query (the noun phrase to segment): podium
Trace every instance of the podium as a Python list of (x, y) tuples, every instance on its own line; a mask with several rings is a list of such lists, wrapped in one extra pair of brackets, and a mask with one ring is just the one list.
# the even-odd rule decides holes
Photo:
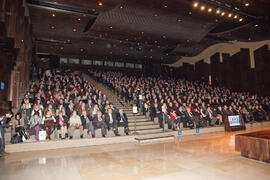
[(245, 130), (246, 128), (245, 123), (242, 117), (242, 115), (236, 115), (232, 116), (225, 116), (224, 121), (224, 126), (225, 132), (230, 132), (234, 131)]

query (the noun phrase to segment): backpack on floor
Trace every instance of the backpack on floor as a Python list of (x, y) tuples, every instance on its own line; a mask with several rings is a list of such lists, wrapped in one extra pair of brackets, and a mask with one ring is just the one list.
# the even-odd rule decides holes
[(15, 135), (11, 137), (10, 143), (12, 144), (16, 144), (21, 142), (21, 140), (20, 136), (16, 135)]

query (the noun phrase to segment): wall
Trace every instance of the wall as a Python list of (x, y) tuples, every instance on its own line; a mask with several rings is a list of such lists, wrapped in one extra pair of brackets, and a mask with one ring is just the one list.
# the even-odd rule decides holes
[(6, 112), (9, 109), (18, 107), (18, 99), (22, 92), (23, 94), (29, 83), (30, 74), (30, 70), (32, 55), (32, 28), (29, 17), (27, 15), (28, 10), (24, 6), (23, 1), (19, 0), (1, 0), (0, 3), (0, 47), (0, 60), (1, 64), (0, 69), (0, 81), (5, 83), (5, 89), (0, 91), (0, 113)]
[[(270, 51), (268, 45), (263, 46), (254, 51), (254, 62), (251, 62), (250, 49), (244, 48), (240, 48), (240, 51), (232, 55), (225, 53), (216, 53), (210, 56), (210, 62), (209, 64), (202, 60), (199, 61), (194, 64), (183, 63), (182, 67), (176, 68), (176, 71), (179, 71), (178, 76), (180, 78), (196, 81), (204, 82), (208, 83), (209, 81), (208, 77), (211, 75), (212, 83), (213, 86), (225, 87), (230, 89), (233, 91), (245, 91), (258, 94), (264, 96), (270, 96)], [(190, 67), (194, 66), (194, 70)]]

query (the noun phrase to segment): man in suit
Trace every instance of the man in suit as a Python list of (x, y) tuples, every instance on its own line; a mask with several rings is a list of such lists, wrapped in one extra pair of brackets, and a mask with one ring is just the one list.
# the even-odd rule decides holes
[(10, 126), (9, 121), (11, 121), (7, 119), (11, 119), (13, 115), (13, 113), (11, 112), (7, 112), (9, 113), (4, 114), (6, 115), (0, 116), (0, 130), (1, 142), (0, 146), (1, 144), (0, 151), (0, 158), (2, 155), (6, 155), (9, 154), (5, 152), (5, 133), (6, 129)]
[(158, 117), (160, 123), (162, 120), (161, 109), (162, 108), (158, 107), (158, 103), (155, 103), (153, 107), (150, 108), (150, 115), (151, 121), (154, 121), (154, 118), (157, 117)]
[(108, 109), (108, 113), (105, 114), (105, 122), (107, 126), (107, 127), (109, 131), (112, 127), (115, 135), (116, 136), (121, 136), (118, 133), (117, 117), (117, 113), (115, 111), (114, 113), (112, 109)]
[(126, 135), (129, 135), (128, 120), (127, 116), (126, 115), (123, 111), (123, 109), (120, 109), (119, 112), (118, 117), (117, 115), (118, 127), (121, 126), (125, 127), (124, 128), (124, 131)]
[(100, 128), (101, 130), (102, 136), (105, 137), (106, 137), (107, 132), (106, 129), (106, 125), (105, 121), (104, 116), (103, 116), (101, 111), (99, 111), (97, 115), (94, 115), (93, 121), (92, 125), (93, 123), (93, 125), (90, 129), (93, 139), (95, 136), (95, 129)]

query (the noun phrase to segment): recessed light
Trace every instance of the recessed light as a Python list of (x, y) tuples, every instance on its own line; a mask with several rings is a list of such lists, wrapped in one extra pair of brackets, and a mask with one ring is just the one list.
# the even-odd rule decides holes
[(80, 21), (82, 19), (79, 18), (76, 20)]
[(178, 18), (177, 21), (180, 22), (183, 20), (180, 18)]
[(81, 52), (85, 50), (83, 49), (82, 47), (80, 50)]
[(65, 48), (62, 47), (59, 49), (63, 50)]
[(192, 15), (192, 12), (190, 10), (189, 15)]
[(205, 10), (205, 6), (201, 6), (200, 10), (201, 9), (203, 12)]
[(55, 26), (51, 26), (51, 29), (55, 29)]
[(73, 28), (73, 32), (76, 32), (77, 31), (76, 28)]
[(164, 8), (167, 8), (169, 6), (165, 5), (164, 4)]
[(101, 6), (104, 4), (102, 2), (98, 2), (98, 5)]
[(222, 11), (221, 16), (224, 16), (225, 14), (225, 12), (223, 12)]
[(156, 13), (153, 15), (156, 17), (159, 15)]
[(158, 43), (158, 41), (156, 40), (153, 42)]
[(234, 19), (237, 19), (238, 17), (238, 15), (236, 15), (235, 14)]
[(56, 16), (55, 13), (52, 13), (52, 17), (55, 17)]
[(111, 26), (108, 28), (112, 29), (114, 27)]
[(124, 7), (121, 5), (120, 8), (121, 9)]
[(249, 2), (246, 2), (245, 5), (247, 7), (250, 5)]
[(212, 8), (208, 8), (208, 11), (209, 13), (212, 12)]
[(143, 30), (141, 33), (142, 34), (144, 34)]
[(162, 36), (165, 40), (166, 36), (165, 35)]
[(243, 18), (241, 18), (240, 17), (239, 22), (242, 22), (243, 20)]
[(193, 7), (196, 7), (194, 8), (198, 7), (198, 2), (194, 2)]
[(232, 16), (231, 12), (230, 14), (229, 12), (228, 17), (231, 18)]
[(216, 9), (216, 14), (219, 14), (220, 12), (219, 8), (217, 11)]
[(255, 27), (258, 27), (260, 25), (256, 24)]

